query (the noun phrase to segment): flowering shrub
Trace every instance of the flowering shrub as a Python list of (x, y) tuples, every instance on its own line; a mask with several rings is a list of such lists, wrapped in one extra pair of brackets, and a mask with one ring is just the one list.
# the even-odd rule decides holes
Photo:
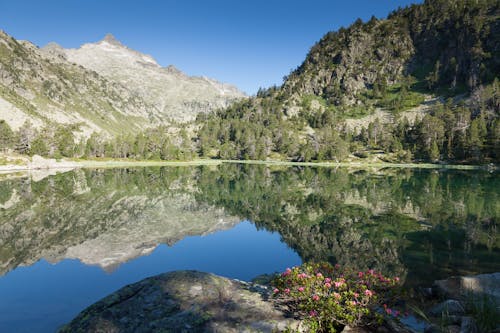
[(399, 278), (388, 278), (373, 270), (355, 272), (325, 263), (319, 264), (304, 264), (299, 267), (289, 268), (273, 280), (274, 296), (279, 303), (287, 307), (294, 316), (305, 319), (311, 332), (333, 332), (346, 325), (353, 326), (368, 325), (383, 319), (375, 309), (380, 309), (390, 315), (396, 314), (386, 304), (395, 294), (395, 290), (399, 283)]

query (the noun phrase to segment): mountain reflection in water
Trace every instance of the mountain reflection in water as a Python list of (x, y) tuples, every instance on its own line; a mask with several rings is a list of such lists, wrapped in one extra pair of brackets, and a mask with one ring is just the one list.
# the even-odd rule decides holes
[(0, 274), (5, 274), (19, 266), (29, 266), (43, 258), (50, 262), (73, 259), (111, 271), (122, 263), (151, 252), (160, 244), (171, 245), (187, 236), (207, 234), (234, 227), (240, 220), (248, 220), (258, 228), (279, 233), (282, 240), (304, 260), (326, 260), (360, 269), (373, 268), (405, 278), (407, 283), (429, 283), (433, 280), (455, 274), (468, 274), (500, 270), (500, 243), (497, 231), (500, 215), (499, 174), (474, 171), (442, 171), (395, 169), (372, 172), (324, 168), (279, 168), (256, 165), (225, 164), (218, 167), (175, 167), (97, 170), (80, 170), (58, 174), (35, 182), (27, 178), (7, 179), (0, 182)]

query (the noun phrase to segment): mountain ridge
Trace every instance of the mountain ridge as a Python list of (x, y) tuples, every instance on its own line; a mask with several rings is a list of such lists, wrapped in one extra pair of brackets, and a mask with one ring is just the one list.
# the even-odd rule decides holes
[(145, 100), (151, 101), (156, 108), (173, 119), (181, 121), (188, 121), (193, 119), (197, 113), (204, 112), (214, 109), (226, 107), (230, 104), (231, 100), (227, 101), (223, 96), (233, 97), (234, 100), (246, 96), (233, 86), (203, 77), (189, 76), (172, 65), (165, 67), (160, 66), (153, 57), (127, 47), (120, 42), (112, 34), (107, 34), (102, 40), (95, 43), (87, 43), (76, 49), (62, 49), (69, 61), (90, 69), (109, 79), (126, 85)]
[[(131, 79), (123, 75), (121, 81), (109, 76), (104, 76), (93, 69), (72, 62), (71, 58), (76, 51), (67, 50), (56, 43), (50, 43), (41, 49), (29, 41), (19, 41), (2, 31), (0, 35), (0, 111), (0, 118), (8, 124), (12, 129), (17, 130), (28, 121), (37, 130), (63, 125), (69, 127), (76, 137), (89, 137), (92, 132), (100, 132), (109, 137), (124, 133), (135, 134), (147, 128), (160, 125), (175, 126), (176, 122), (192, 121), (198, 112), (207, 112), (214, 108), (221, 107), (246, 96), (234, 87), (222, 84), (210, 79), (192, 79), (173, 67), (162, 68), (152, 57), (126, 47), (111, 35), (105, 36), (103, 40), (95, 44), (85, 44), (81, 47), (93, 49), (100, 42), (101, 47), (120, 50), (114, 55), (125, 56), (141, 61), (141, 69), (147, 67), (150, 72), (156, 70), (163, 76), (168, 76), (170, 86), (161, 86), (165, 80), (154, 88), (166, 93), (177, 85), (187, 90), (182, 99), (165, 101), (158, 95), (139, 94), (136, 89), (131, 89), (130, 84)], [(222, 86), (221, 90), (213, 89), (216, 84)], [(223, 87), (227, 87), (223, 95), (221, 91)], [(191, 80), (195, 80), (196, 84), (190, 84)], [(204, 96), (205, 100), (199, 97)]]

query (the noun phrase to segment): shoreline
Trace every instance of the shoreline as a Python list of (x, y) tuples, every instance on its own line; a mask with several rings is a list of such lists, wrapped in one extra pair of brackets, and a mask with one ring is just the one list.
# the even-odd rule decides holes
[(0, 173), (4, 174), (8, 173), (50, 170), (58, 171), (88, 168), (113, 168), (136, 167), (175, 166), (200, 166), (204, 165), (213, 166), (217, 166), (225, 163), (230, 164), (247, 164), (290, 167), (291, 166), (302, 167), (353, 168), (357, 169), (378, 168), (396, 168), (419, 169), (438, 169), (461, 170), (489, 170), (496, 171), (499, 167), (495, 165), (446, 164), (420, 163), (398, 163), (376, 162), (299, 162), (272, 160), (208, 160), (204, 159), (185, 161), (163, 161), (135, 160), (121, 160), (117, 159), (103, 160), (66, 160), (58, 161), (54, 159), (47, 159), (38, 157), (31, 162), (20, 164), (6, 164), (0, 165)]

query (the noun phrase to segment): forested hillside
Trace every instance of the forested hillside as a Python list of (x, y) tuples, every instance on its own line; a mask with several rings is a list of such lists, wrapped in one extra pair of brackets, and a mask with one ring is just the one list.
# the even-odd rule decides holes
[(312, 47), (304, 62), (286, 77), (282, 86), (260, 90), (255, 97), (209, 115), (199, 115), (199, 153), (203, 156), (236, 159), (253, 159), (280, 158), (301, 161), (344, 160), (351, 154), (363, 158), (374, 152), (385, 153), (383, 158), (389, 161), (423, 160), (428, 161), (483, 162), (498, 161), (500, 156), (499, 92), (500, 54), (500, 2), (496, 0), (481, 1), (469, 0), (428, 0), (423, 4), (397, 10), (384, 20), (373, 18), (367, 22), (357, 21), (349, 27), (328, 33)]

